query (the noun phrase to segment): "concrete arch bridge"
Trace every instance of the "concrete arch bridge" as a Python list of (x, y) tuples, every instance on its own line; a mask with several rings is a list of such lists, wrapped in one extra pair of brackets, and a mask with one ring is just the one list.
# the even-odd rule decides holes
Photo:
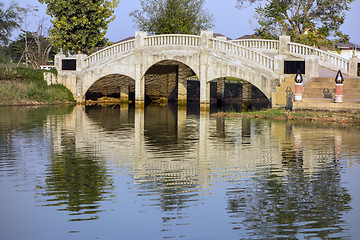
[(200, 36), (190, 35), (157, 35), (149, 36), (144, 32), (136, 32), (134, 39), (123, 41), (101, 50), (89, 56), (80, 54), (69, 56), (60, 53), (55, 56), (55, 66), (58, 72), (57, 83), (63, 84), (73, 92), (75, 99), (79, 102), (85, 101), (87, 93), (99, 91), (105, 96), (109, 91), (116, 92), (126, 101), (130, 90), (134, 92), (136, 104), (143, 104), (145, 100), (145, 94), (167, 98), (171, 94), (175, 94), (178, 102), (187, 102), (187, 78), (196, 75), (200, 85), (200, 103), (206, 107), (210, 102), (210, 81), (217, 80), (218, 93), (222, 91), (224, 78), (229, 77), (241, 79), (256, 86), (270, 101), (273, 93), (286, 76), (293, 76), (300, 67), (308, 80), (314, 77), (319, 77), (319, 68), (324, 68), (335, 71), (340, 70), (346, 75), (355, 74), (358, 59), (347, 60), (337, 55), (307, 46), (290, 42), (290, 37), (284, 36), (277, 41), (258, 39), (228, 41), (224, 38), (215, 37), (212, 31), (202, 31)]

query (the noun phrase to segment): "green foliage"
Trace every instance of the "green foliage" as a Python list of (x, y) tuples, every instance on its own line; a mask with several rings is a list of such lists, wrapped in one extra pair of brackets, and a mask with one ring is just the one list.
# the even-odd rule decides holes
[(151, 1), (140, 0), (142, 10), (133, 11), (130, 15), (135, 23), (141, 31), (145, 31), (154, 34), (198, 34), (203, 30), (212, 29), (214, 20), (212, 16), (203, 9), (204, 0), (149, 0)]
[(61, 85), (54, 85), (48, 86), (45, 81), (43, 74), (45, 70), (41, 70), (28, 68), (16, 68), (14, 69), (8, 68), (6, 69), (0, 69), (0, 105), (20, 105), (24, 104), (26, 105), (40, 103), (45, 103), (49, 104), (67, 102), (74, 102), (73, 94), (65, 87)]
[(77, 51), (86, 52), (96, 47), (103, 46), (105, 43), (105, 36), (109, 23), (114, 20), (115, 16), (113, 16), (114, 10), (117, 6), (120, 0), (39, 0), (39, 2), (47, 4), (47, 12), (52, 18), (53, 27), (50, 33), (54, 46), (65, 51)]
[(340, 31), (340, 26), (344, 23), (345, 15), (345, 11), (350, 10), (350, 4), (355, 0), (301, 0), (297, 1), (285, 0), (237, 0), (239, 9), (248, 3), (250, 4), (258, 2), (259, 6), (255, 9), (260, 27), (256, 29), (256, 33), (266, 38), (275, 39), (282, 35), (290, 35), (293, 41), (308, 45), (313, 45), (321, 47), (333, 48), (335, 41), (345, 42), (349, 41), (349, 37)]
[(46, 83), (44, 80), (43, 74), (43, 70), (37, 70), (29, 68), (7, 68), (3, 69), (0, 69), (0, 79), (3, 80), (19, 80), (17, 79), (30, 80), (40, 82)]
[(10, 6), (6, 9), (4, 9), (4, 3), (0, 2), (0, 44), (2, 44), (7, 45), (9, 41), (9, 37), (11, 36), (11, 32), (15, 29), (19, 27), (22, 20), (19, 15), (18, 7), (17, 3), (13, 2), (11, 2)]

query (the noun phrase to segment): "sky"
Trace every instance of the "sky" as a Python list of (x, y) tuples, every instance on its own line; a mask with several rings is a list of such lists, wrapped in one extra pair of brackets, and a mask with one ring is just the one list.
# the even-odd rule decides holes
[[(215, 19), (215, 27), (211, 30), (215, 33), (220, 33), (232, 39), (235, 39), (244, 35), (252, 34), (257, 25), (257, 21), (254, 17), (255, 12), (254, 7), (245, 8), (240, 10), (235, 7), (236, 3), (236, 0), (205, 0), (205, 7), (210, 14), (212, 14)], [(136, 9), (140, 9), (140, 5), (138, 0), (121, 0), (115, 12), (116, 17), (114, 21), (110, 23), (106, 37), (111, 41), (115, 42), (135, 35), (136, 29), (129, 14)], [(360, 45), (360, 29), (358, 24), (360, 24), (360, 0), (355, 0), (351, 5), (351, 10), (346, 13), (346, 19), (341, 28), (342, 32), (350, 36), (350, 42)], [(38, 0), (16, 0), (22, 7), (26, 7), (27, 5), (39, 7), (39, 11), (28, 17), (28, 30), (35, 30), (40, 19), (47, 16), (46, 13), (46, 5), (38, 3)], [(0, 0), (2, 2), (8, 3), (11, 0)], [(18, 32), (14, 32), (14, 36), (18, 36)]]

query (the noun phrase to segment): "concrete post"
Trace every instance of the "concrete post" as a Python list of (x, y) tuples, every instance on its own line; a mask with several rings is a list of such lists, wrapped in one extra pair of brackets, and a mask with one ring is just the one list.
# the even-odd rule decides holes
[(295, 92), (294, 101), (298, 102), (302, 102), (303, 90), (303, 85), (302, 81), (301, 83), (297, 83), (296, 81), (295, 86)]
[(319, 57), (314, 55), (310, 55), (305, 57), (305, 75), (306, 77), (305, 82), (307, 82), (311, 80), (311, 78), (319, 77)]
[(280, 36), (279, 39), (279, 54), (288, 54), (289, 52), (289, 48), (288, 43), (292, 41), (291, 40), (290, 36)]
[(87, 57), (87, 55), (83, 54), (79, 54), (75, 56), (76, 60), (76, 70), (77, 74), (76, 79), (76, 94), (75, 98), (77, 102), (84, 102), (85, 100), (85, 93), (83, 87), (83, 77), (80, 73), (86, 68), (86, 64), (85, 60)]
[(252, 88), (252, 84), (246, 81), (243, 81), (242, 86), (242, 104), (246, 106), (246, 108), (249, 108), (251, 105), (251, 100)]
[(222, 102), (225, 97), (224, 95), (225, 93), (225, 78), (221, 78), (223, 79), (217, 79), (217, 100), (218, 104)]
[(341, 83), (337, 83), (336, 85), (335, 83), (336, 88), (335, 99), (335, 103), (343, 103), (343, 84)]
[(135, 49), (142, 49), (145, 45), (145, 37), (147, 37), (147, 32), (146, 32), (139, 31), (135, 32)]
[(355, 56), (354, 56), (350, 59), (349, 64), (349, 76), (360, 76), (360, 68), (359, 70), (360, 59)]
[(212, 48), (212, 44), (211, 39), (213, 39), (213, 32), (211, 31), (202, 31), (201, 34), (201, 50), (203, 54), (203, 55), (200, 59), (200, 76), (198, 76), (200, 81), (200, 109), (208, 111), (210, 108), (210, 82), (207, 81), (207, 73), (209, 65), (208, 60), (208, 50)]
[(135, 75), (136, 73), (135, 82), (135, 105), (138, 107), (143, 107), (145, 102), (145, 73), (143, 72), (142, 59), (142, 50), (145, 45), (145, 38), (148, 34), (145, 32), (136, 32), (135, 35)]
[(212, 42), (209, 40), (214, 38), (213, 33), (213, 31), (201, 31), (200, 38), (201, 36), (201, 49), (208, 49), (212, 48)]
[(184, 65), (180, 64), (178, 68), (178, 105), (186, 105), (187, 103), (187, 79), (186, 68)]
[(77, 54), (79, 55), (75, 55), (76, 63), (76, 70), (77, 72), (81, 72), (82, 70), (86, 68), (86, 64), (85, 60), (88, 56), (84, 54)]
[[(141, 77), (137, 75), (141, 75), (140, 73), (136, 73), (137, 77), (137, 78), (135, 81), (135, 105), (139, 107), (143, 107), (145, 103), (145, 76)], [(137, 70), (137, 71), (141, 71), (138, 67)]]
[(283, 55), (275, 55), (274, 58), (274, 70), (275, 74), (280, 75), (284, 75), (284, 63), (287, 56)]
[(210, 82), (202, 81), (200, 81), (200, 109), (205, 111), (209, 111), (210, 107)]

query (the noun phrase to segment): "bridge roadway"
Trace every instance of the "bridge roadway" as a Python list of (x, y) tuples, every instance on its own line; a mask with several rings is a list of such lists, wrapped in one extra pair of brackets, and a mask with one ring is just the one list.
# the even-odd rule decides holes
[[(64, 85), (71, 90), (77, 102), (84, 102), (87, 91), (100, 82), (106, 82), (109, 77), (117, 76), (124, 83), (114, 83), (123, 96), (128, 97), (129, 91), (129, 86), (133, 88), (135, 93), (135, 102), (142, 105), (145, 100), (145, 91), (147, 79), (154, 67), (166, 63), (177, 65), (178, 69), (175, 84), (178, 88), (178, 101), (187, 101), (187, 81), (188, 77), (195, 74), (200, 83), (200, 104), (206, 107), (210, 102), (210, 81), (216, 80), (220, 84), (222, 79), (228, 77), (241, 79), (254, 85), (263, 92), (266, 97), (271, 100), (271, 94), (288, 75), (284, 73), (284, 61), (300, 60), (305, 62), (305, 80), (308, 81), (322, 73), (324, 68), (328, 72), (341, 70), (344, 75), (356, 76), (357, 67), (360, 62), (359, 58), (345, 59), (338, 55), (307, 46), (291, 42), (289, 36), (283, 36), (276, 40), (253, 39), (228, 41), (222, 38), (215, 38), (212, 31), (203, 31), (200, 36), (190, 35), (159, 35), (149, 36), (144, 32), (136, 32), (135, 39), (124, 41), (103, 49), (89, 56), (83, 54), (68, 56), (60, 53), (55, 56), (55, 66), (58, 71), (58, 76), (56, 82)], [(68, 67), (69, 61), (73, 66)]]

